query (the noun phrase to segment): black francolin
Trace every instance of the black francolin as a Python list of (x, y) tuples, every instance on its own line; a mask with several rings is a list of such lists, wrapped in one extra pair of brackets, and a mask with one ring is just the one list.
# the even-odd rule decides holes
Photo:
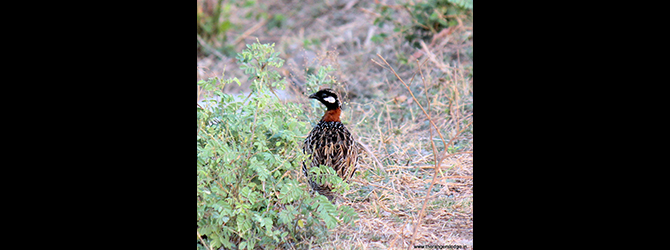
[(309, 98), (316, 99), (325, 105), (327, 109), (324, 115), (320, 121), (309, 134), (306, 139), (303, 146), (303, 152), (306, 154), (311, 154), (311, 161), (308, 166), (303, 162), (303, 171), (309, 182), (312, 189), (325, 196), (332, 202), (334, 195), (331, 191), (332, 187), (327, 183), (320, 185), (309, 170), (320, 165), (324, 165), (332, 168), (341, 179), (345, 180), (351, 177), (356, 170), (359, 150), (358, 144), (348, 130), (340, 121), (341, 105), (338, 97), (332, 89), (323, 89), (309, 96)]

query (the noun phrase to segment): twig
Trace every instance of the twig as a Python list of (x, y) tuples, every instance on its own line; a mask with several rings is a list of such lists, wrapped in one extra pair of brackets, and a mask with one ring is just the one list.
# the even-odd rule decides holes
[(449, 140), (449, 141), (445, 146), (445, 150), (443, 154), (445, 154), (444, 156), (440, 157), (440, 162), (444, 159), (449, 156), (451, 156), (451, 153), (450, 155), (446, 155), (448, 151), (447, 150), (449, 145), (453, 144), (452, 143), (458, 136), (460, 134), (467, 128), (471, 125), (473, 121), (471, 119), (470, 121), (467, 125), (457, 132), (453, 138)]
[(211, 247), (208, 246), (201, 237), (200, 233), (198, 232), (197, 231), (197, 236), (199, 240), (200, 240), (203, 245), (204, 246), (209, 250), (211, 250)]
[(358, 140), (357, 143), (360, 146), (358, 147), (362, 149), (369, 155), (370, 155), (378, 166), (380, 168), (384, 167), (383, 166), (379, 160), (377, 158), (366, 145), (360, 142), (360, 140)]
[(445, 73), (447, 72), (446, 68), (448, 67), (442, 63), (437, 61), (435, 55), (429, 50), (427, 45), (422, 41), (424, 40), (420, 40), (420, 44), (425, 54), (431, 62), (433, 62), (441, 71)]
[[(417, 104), (428, 118), (431, 125), (433, 125), (438, 133), (442, 141), (445, 146), (445, 150), (447, 149), (446, 144), (444, 139), (439, 129), (432, 120), (432, 117), (430, 116), (419, 102), (409, 87), (398, 75), (395, 71), (388, 63), (380, 54), (376, 55), (389, 67), (383, 67), (387, 69), (388, 69), (400, 80), (410, 93), (412, 97)], [(372, 61), (374, 62), (381, 66), (382, 65), (377, 62), (373, 60)]]
[(256, 24), (239, 36), (239, 37), (232, 43), (236, 45), (239, 43), (254, 32), (260, 28), (266, 23), (267, 23), (268, 19), (265, 19), (260, 22)]
[[(432, 127), (429, 127), (430, 138), (431, 146), (433, 151), (435, 167), (435, 171), (433, 176), (433, 180), (428, 188), (425, 200), (421, 210), (417, 219), (417, 223), (415, 223), (410, 245), (414, 245), (417, 231), (421, 224), (421, 221), (424, 215), (424, 211), (431, 192), (434, 185), (437, 179), (437, 172), (441, 173), (440, 169), (441, 163), (441, 159), (438, 163), (437, 156), (437, 150), (434, 142), (433, 137)], [(418, 69), (421, 74), (421, 78), (424, 85), (424, 92), (426, 96), (427, 102), (428, 110), (430, 110), (430, 99), (428, 96), (428, 91), (424, 76), (421, 69), (421, 65)], [(430, 122), (434, 124), (430, 116), (424, 111)], [(449, 187), (445, 187), (447, 188), (447, 195), (449, 192)], [(440, 130), (434, 125), (437, 132)], [(446, 143), (445, 146), (445, 151), (447, 150)], [(419, 104), (418, 100), (416, 104)], [(417, 64), (419, 64), (418, 61), (417, 59)], [(444, 139), (442, 142), (444, 143)]]
[(201, 35), (197, 35), (197, 40), (200, 44), (202, 46), (208, 51), (213, 54), (220, 58), (221, 60), (225, 60), (226, 59), (224, 55), (210, 46), (206, 44), (206, 42), (199, 36)]
[(349, 10), (354, 5), (358, 2), (360, 1), (358, 0), (352, 0), (348, 2), (343, 9), (343, 11)]
[(369, 14), (371, 14), (377, 17), (381, 17), (381, 15), (372, 11), (362, 8), (357, 8), (360, 10)]
[[(436, 174), (438, 172), (440, 172), (444, 178), (444, 174), (442, 174), (438, 165), (437, 154), (437, 150), (435, 146), (434, 140), (432, 139), (433, 137), (432, 127), (429, 127), (429, 131), (431, 140), (430, 139), (432, 149), (433, 151)], [(419, 66), (419, 71), (421, 75), (421, 79), (424, 86), (424, 92), (426, 96), (428, 112), (429, 111), (431, 110), (430, 103), (430, 99), (428, 95), (428, 87), (426, 83), (425, 78), (421, 69), (421, 66)], [(447, 193), (449, 191), (448, 187), (447, 189)], [(417, 59), (417, 64), (419, 64), (418, 61)], [(425, 46), (425, 42), (423, 45)], [(428, 118), (432, 120), (430, 117)]]

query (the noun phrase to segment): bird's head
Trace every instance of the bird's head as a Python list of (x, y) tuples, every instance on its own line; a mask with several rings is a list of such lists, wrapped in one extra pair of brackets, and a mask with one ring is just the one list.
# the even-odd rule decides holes
[(323, 89), (309, 96), (309, 98), (318, 100), (326, 106), (328, 110), (333, 110), (339, 108), (341, 104), (340, 103), (337, 94), (331, 89)]

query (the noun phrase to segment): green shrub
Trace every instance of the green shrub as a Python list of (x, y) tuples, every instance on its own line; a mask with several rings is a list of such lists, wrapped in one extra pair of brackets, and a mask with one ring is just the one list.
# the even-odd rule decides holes
[[(228, 249), (253, 249), (279, 246), (283, 248), (305, 248), (309, 242), (325, 238), (327, 232), (339, 223), (351, 223), (358, 216), (349, 206), (336, 207), (322, 195), (311, 195), (309, 185), (297, 179), (302, 175), (302, 162), (309, 157), (302, 154), (302, 137), (310, 132), (311, 126), (305, 119), (301, 105), (289, 102), (284, 104), (272, 94), (274, 88), (284, 89), (286, 83), (275, 69), (282, 67), (284, 61), (274, 51), (274, 45), (255, 43), (237, 55), (238, 63), (247, 75), (253, 95), (236, 97), (221, 92), (222, 85), (235, 83), (242, 84), (237, 78), (230, 79), (216, 78), (198, 82), (201, 87), (215, 95), (203, 109), (200, 105), (197, 111), (197, 212), (198, 248), (204, 249), (203, 243), (214, 250), (222, 246)], [(348, 186), (338, 178), (325, 178), (336, 186), (336, 191), (343, 192)], [(322, 167), (311, 171), (332, 174), (332, 169)], [(317, 80), (325, 78), (313, 77), (308, 86), (318, 86)]]
[[(418, 1), (402, 4), (404, 10), (410, 13), (411, 23), (403, 23), (396, 20), (397, 18), (396, 10), (386, 5), (381, 5), (381, 16), (375, 19), (374, 24), (382, 27), (384, 23), (391, 22), (394, 26), (394, 32), (401, 32), (407, 42), (416, 48), (420, 48), (419, 40), (429, 41), (436, 34), (446, 28), (459, 24), (455, 17), (472, 17), (473, 4), (473, 0), (420, 0)], [(379, 43), (383, 42), (388, 35), (383, 32), (372, 37), (373, 42)]]

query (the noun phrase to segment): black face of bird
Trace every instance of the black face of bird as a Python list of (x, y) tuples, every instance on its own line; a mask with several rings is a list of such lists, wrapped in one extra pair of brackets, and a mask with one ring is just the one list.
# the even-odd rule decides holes
[(332, 89), (323, 89), (309, 96), (309, 98), (315, 99), (319, 101), (325, 105), (329, 111), (330, 110), (336, 109), (340, 107), (340, 104), (337, 96)]

